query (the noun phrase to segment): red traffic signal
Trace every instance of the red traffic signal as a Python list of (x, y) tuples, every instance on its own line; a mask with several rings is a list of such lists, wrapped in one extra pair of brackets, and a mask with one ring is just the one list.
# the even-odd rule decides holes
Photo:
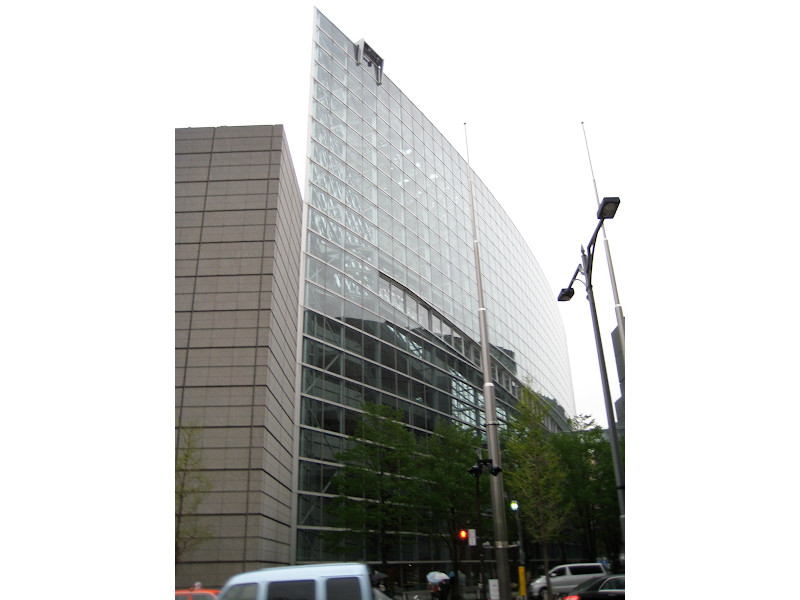
[(460, 540), (464, 541), (468, 539), (468, 533), (466, 529), (460, 529), (458, 533), (458, 536)]

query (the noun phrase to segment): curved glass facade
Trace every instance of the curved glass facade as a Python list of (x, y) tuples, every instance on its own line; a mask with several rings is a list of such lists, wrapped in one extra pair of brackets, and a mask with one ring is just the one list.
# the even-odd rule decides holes
[[(298, 489), (296, 557), (299, 562), (348, 558), (375, 560), (368, 549), (355, 550), (353, 556), (330, 556), (325, 553), (315, 531), (327, 526), (328, 485), (337, 468), (334, 456), (354, 431), (363, 401), (387, 404), (402, 411), (408, 424), (421, 436), (430, 434), (439, 419), (452, 419), (483, 429), (484, 423), (477, 289), (467, 162), (407, 97), (382, 73), (382, 60), (370, 47), (352, 42), (317, 11), (315, 20), (307, 172), (300, 388), (298, 407)], [(575, 411), (564, 331), (551, 291), (533, 255), (514, 224), (480, 179), (472, 172), (473, 189), (498, 412), (502, 422), (513, 408), (522, 381), (553, 403), (552, 428), (560, 428)], [(440, 560), (423, 536), (397, 551), (397, 561)]]

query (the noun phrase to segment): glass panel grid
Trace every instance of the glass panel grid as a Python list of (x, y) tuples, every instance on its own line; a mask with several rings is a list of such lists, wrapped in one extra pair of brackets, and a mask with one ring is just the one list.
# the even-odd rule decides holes
[[(322, 306), (340, 310), (343, 304), (332, 300), (339, 294), (357, 303), (359, 280), (351, 256), (387, 276), (377, 279), (380, 314), (408, 327), (432, 327), (430, 309), (439, 310), (452, 331), (444, 334), (454, 354), (469, 353), (480, 343), (469, 196), (470, 175), (465, 160), (403, 93), (384, 74), (383, 85), (377, 87), (373, 70), (356, 64), (348, 52), (353, 45), (320, 14), (315, 51), (311, 160), (309, 201), (319, 213), (309, 213), (309, 227), (319, 239), (310, 240), (308, 251), (337, 271), (343, 268), (353, 279), (328, 274), (324, 302), (317, 291), (306, 298), (317, 298), (315, 308)], [(508, 390), (529, 376), (540, 391), (559, 402), (569, 414), (574, 410), (563, 328), (540, 268), (513, 223), (476, 175), (471, 174), (493, 347), (505, 349), (512, 366), (498, 371), (499, 384)], [(323, 225), (318, 215), (335, 220), (337, 226)], [(341, 211), (342, 202), (349, 207), (346, 218)], [(319, 282), (318, 268), (311, 280)], [(376, 209), (376, 201), (386, 212)]]

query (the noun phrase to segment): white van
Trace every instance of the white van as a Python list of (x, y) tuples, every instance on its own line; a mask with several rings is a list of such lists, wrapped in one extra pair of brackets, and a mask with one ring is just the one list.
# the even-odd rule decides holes
[(373, 592), (368, 567), (362, 563), (332, 563), (268, 568), (244, 573), (231, 577), (219, 593), (217, 600), (373, 600)]
[[(561, 565), (551, 569), (549, 573), (551, 586), (554, 596), (566, 593), (581, 583), (589, 579), (599, 576), (610, 574), (602, 563), (579, 563), (573, 564)], [(543, 575), (532, 582), (530, 586), (530, 594), (532, 598), (546, 598), (547, 590), (547, 586), (546, 577)]]

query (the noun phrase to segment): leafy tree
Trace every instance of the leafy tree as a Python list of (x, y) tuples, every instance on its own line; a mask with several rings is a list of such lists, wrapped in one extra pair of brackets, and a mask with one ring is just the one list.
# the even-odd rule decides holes
[[(465, 429), (452, 423), (440, 422), (427, 444), (427, 453), (420, 460), (419, 476), (424, 482), (420, 496), (431, 517), (421, 523), (420, 530), (439, 540), (448, 549), (455, 573), (459, 573), (460, 553), (463, 543), (457, 539), (457, 531), (469, 524), (474, 524), (477, 517), (475, 482), (467, 470), (476, 463), (477, 449), (481, 447), (481, 439), (473, 429)], [(453, 598), (459, 597), (459, 576), (453, 579)]]
[[(607, 439), (599, 446), (596, 453), (597, 475), (596, 484), (598, 536), (598, 550), (611, 559), (613, 572), (620, 572), (621, 565), (619, 559), (623, 546), (622, 532), (620, 520), (620, 509), (616, 487), (616, 482), (611, 453), (611, 448)], [(624, 460), (624, 438), (620, 443), (621, 456)]]
[[(516, 415), (509, 423), (504, 436), (505, 447), (504, 456), (504, 478), (509, 491), (518, 499), (522, 520), (529, 536), (541, 544), (546, 574), (550, 572), (547, 544), (558, 538), (562, 531), (570, 511), (570, 506), (564, 495), (565, 474), (558, 454), (543, 423), (549, 409), (542, 399), (527, 386), (522, 388)], [(547, 586), (551, 589), (548, 575)]]
[(553, 435), (552, 443), (559, 453), (566, 474), (565, 493), (572, 501), (572, 509), (569, 521), (571, 529), (580, 537), (586, 558), (592, 560), (604, 554), (611, 558), (614, 571), (619, 568), (618, 559), (622, 545), (616, 484), (609, 442), (602, 429), (587, 416), (581, 415), (570, 421), (571, 431)]
[(350, 447), (335, 457), (344, 464), (332, 480), (339, 495), (332, 503), (331, 512), (334, 525), (342, 529), (325, 533), (324, 538), (329, 549), (340, 551), (343, 544), (351, 544), (354, 537), (359, 538), (365, 548), (374, 548), (378, 550), (383, 571), (387, 573), (390, 549), (402, 543), (402, 531), (412, 531), (419, 511), (414, 505), (417, 490), (415, 476), (416, 441), (413, 435), (402, 423), (402, 414), (385, 406), (365, 403), (363, 419), (355, 436), (351, 437)]
[(584, 556), (588, 560), (598, 557), (597, 546), (597, 523), (596, 519), (597, 505), (597, 493), (596, 450), (603, 441), (602, 431), (588, 416), (580, 415), (570, 422), (571, 431), (553, 436), (552, 443), (558, 452), (566, 474), (565, 482), (565, 492), (572, 501), (572, 510), (569, 521), (569, 528), (580, 540)]
[(199, 507), (213, 486), (210, 480), (203, 472), (202, 450), (200, 446), (201, 428), (194, 426), (180, 427), (178, 433), (178, 449), (176, 453), (175, 484), (175, 563), (179, 563), (186, 553), (212, 536), (209, 529), (201, 525), (198, 512)]

